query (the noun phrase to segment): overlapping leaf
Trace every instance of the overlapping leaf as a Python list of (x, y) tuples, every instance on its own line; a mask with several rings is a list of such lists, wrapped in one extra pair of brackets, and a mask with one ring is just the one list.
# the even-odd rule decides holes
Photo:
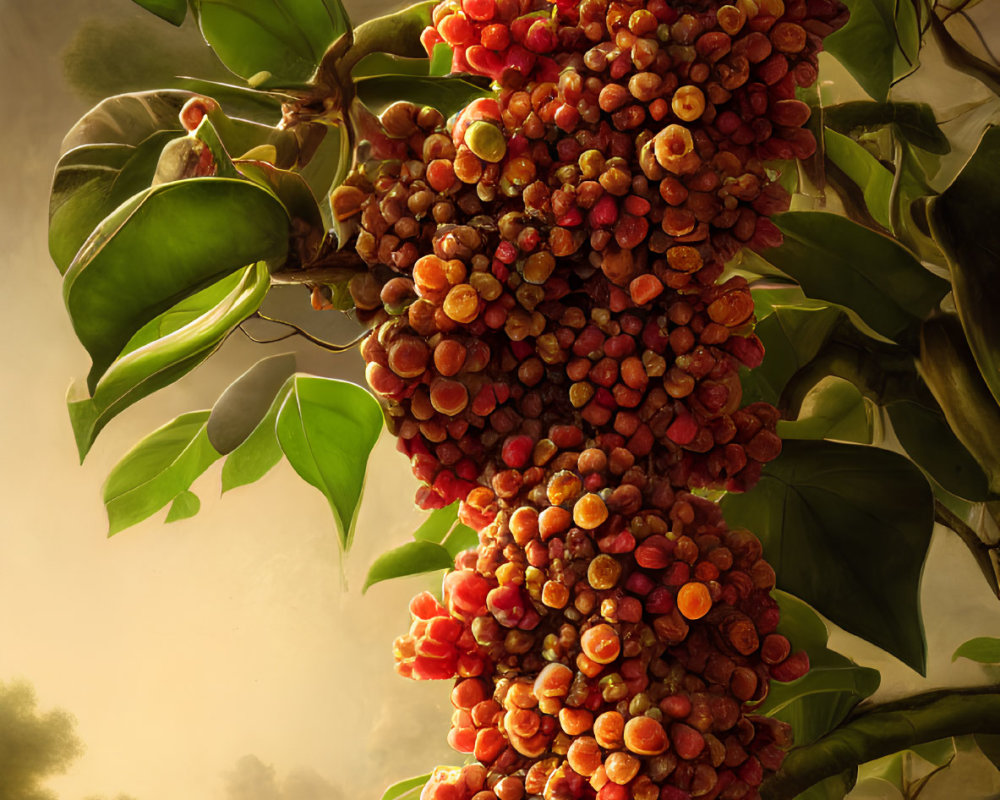
[(109, 536), (149, 517), (188, 490), (193, 481), (221, 456), (208, 441), (206, 426), (210, 411), (204, 410), (182, 415), (143, 439), (125, 455), (111, 471), (104, 488), (104, 500), (109, 520)]
[(982, 663), (1000, 665), (1000, 638), (992, 637), (977, 637), (962, 644), (953, 654), (952, 662), (961, 657)]
[(207, 431), (210, 441), (217, 451), (224, 455), (231, 453), (245, 441), (267, 415), (275, 399), (290, 376), (295, 372), (296, 360), (294, 353), (285, 353), (262, 359), (255, 364), (228, 387), (214, 404), (207, 426)]
[(336, 40), (350, 31), (350, 22), (339, 0), (194, 0), (203, 35), (228, 68), (255, 86), (284, 87), (302, 84), (312, 77), (326, 51)]
[(917, 468), (903, 456), (876, 448), (836, 443), (786, 440), (781, 456), (766, 467), (754, 492), (728, 495), (722, 502), (729, 524), (744, 526), (756, 532), (777, 575), (778, 587), (804, 600), (837, 625), (887, 650), (922, 674), (926, 661), (926, 647), (919, 609), (920, 575), (933, 527), (933, 501), (929, 484)]
[(268, 192), (246, 181), (216, 178), (184, 180), (151, 188), (124, 204), (103, 222), (79, 252), (64, 277), (64, 297), (78, 336), (94, 362), (88, 381), (90, 391), (138, 329), (182, 299), (257, 260), (284, 257), (288, 244), (288, 218), (284, 209)]
[(284, 454), (299, 475), (325, 495), (330, 505), (344, 551), (350, 547), (369, 454), (378, 437), (383, 421), (381, 409), (371, 394), (355, 384), (313, 376), (297, 375), (291, 379), (290, 390), (278, 413), (276, 425), (278, 439)]
[(868, 444), (872, 442), (874, 428), (872, 411), (858, 388), (848, 381), (836, 378), (830, 378), (813, 388), (806, 397), (795, 420), (780, 420), (776, 431), (782, 438), (797, 439), (834, 439)]
[(265, 266), (257, 264), (199, 292), (148, 323), (131, 339), (120, 356), (98, 382), (91, 398), (78, 388), (72, 389), (68, 405), (75, 438), (82, 459), (103, 427), (117, 414), (142, 398), (182, 377), (214, 353), (232, 330), (258, 308), (269, 288), (270, 276)]

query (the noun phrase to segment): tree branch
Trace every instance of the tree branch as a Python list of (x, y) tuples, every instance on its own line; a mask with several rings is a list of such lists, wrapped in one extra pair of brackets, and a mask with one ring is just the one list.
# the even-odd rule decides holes
[(942, 503), (935, 498), (935, 520), (955, 532), (967, 547), (981, 570), (995, 595), (1000, 599), (1000, 573), (997, 569), (997, 559), (996, 550), (981, 540), (974, 530)]
[(790, 800), (815, 783), (865, 763), (917, 745), (947, 737), (979, 733), (986, 734), (1000, 734), (1000, 686), (967, 690), (953, 689), (912, 696), (896, 702), (869, 707), (848, 722), (814, 743), (791, 750), (779, 771), (760, 787), (763, 800)]
[(930, 13), (930, 27), (941, 49), (946, 62), (955, 68), (975, 78), (981, 82), (996, 94), (1000, 95), (1000, 68), (974, 55), (964, 48), (951, 36), (942, 20), (936, 14)]
[[(354, 339), (346, 344), (335, 344), (319, 338), (301, 328), (297, 325), (288, 321), (277, 319), (258, 311), (252, 316), (265, 321), (285, 326), (291, 329), (289, 336), (296, 335), (321, 348), (331, 352), (344, 352), (357, 346), (371, 334), (371, 330), (365, 330)], [(283, 340), (285, 336), (272, 340), (264, 341), (255, 339), (246, 331), (241, 328), (244, 334), (253, 341), (260, 343), (271, 343)]]

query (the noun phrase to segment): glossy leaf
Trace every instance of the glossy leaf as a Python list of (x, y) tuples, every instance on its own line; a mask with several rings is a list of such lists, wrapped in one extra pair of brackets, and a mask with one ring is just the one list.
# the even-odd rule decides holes
[(974, 155), (956, 179), (941, 195), (929, 202), (928, 215), (933, 233), (946, 255), (950, 265), (955, 302), (972, 352), (981, 372), (995, 399), (1000, 403), (1000, 313), (1000, 283), (997, 279), (997, 266), (1000, 255), (1000, 196), (997, 191), (996, 165), (1000, 162), (1000, 126), (993, 126), (986, 131)]
[(426, 76), (431, 74), (431, 60), (427, 58), (408, 58), (382, 52), (374, 52), (367, 55), (359, 61), (352, 69), (352, 76), (356, 79), (377, 76), (397, 76), (401, 75), (416, 76)]
[(891, 83), (917, 67), (920, 38), (914, 6), (910, 3), (893, 0), (845, 0), (851, 12), (848, 24), (824, 39), (824, 49), (838, 59), (872, 98), (880, 102), (886, 100)]
[(296, 368), (296, 358), (294, 353), (285, 353), (261, 359), (229, 386), (214, 404), (207, 426), (208, 438), (217, 451), (224, 455), (230, 453), (246, 440), (267, 414), (279, 392)]
[(301, 175), (295, 172), (280, 169), (264, 161), (247, 161), (241, 160), (236, 163), (236, 167), (242, 175), (269, 191), (281, 202), (289, 216), (296, 234), (296, 241), (299, 247), (298, 255), (301, 260), (306, 261), (316, 255), (325, 236), (325, 226), (319, 206), (309, 186)]
[(440, 42), (435, 45), (430, 59), (429, 72), (430, 75), (442, 76), (450, 74), (452, 70), (454, 51), (446, 42)]
[(227, 456), (223, 465), (221, 480), (223, 493), (235, 488), (255, 482), (260, 479), (282, 459), (282, 451), (277, 437), (276, 424), (279, 411), (291, 389), (290, 379), (278, 391), (265, 415), (250, 434)]
[(186, 16), (187, 10), (187, 0), (132, 0), (137, 4), (161, 18), (171, 23), (176, 26), (180, 26), (183, 22)]
[(259, 122), (271, 126), (276, 125), (282, 119), (282, 102), (291, 97), (275, 92), (271, 92), (219, 81), (208, 80), (187, 76), (181, 76), (175, 79), (174, 85), (181, 89), (185, 89), (211, 98), (217, 101), (225, 112), (232, 117)]
[(233, 329), (259, 307), (270, 286), (270, 274), (261, 263), (207, 288), (156, 318), (136, 334), (97, 384), (91, 398), (80, 388), (71, 389), (68, 405), (76, 443), (82, 461), (99, 433), (112, 418), (130, 405), (181, 378), (214, 353)]
[(356, 80), (356, 87), (359, 99), (375, 113), (379, 113), (391, 104), (402, 98), (417, 104), (434, 106), (448, 117), (465, 107), (474, 99), (490, 96), (489, 90), (459, 77), (415, 76), (375, 76)]
[(380, 406), (368, 392), (354, 383), (297, 374), (291, 381), (291, 390), (278, 413), (277, 434), (283, 452), (298, 474), (326, 496), (332, 510), (343, 549), (348, 551), (353, 538), (354, 523), (359, 505), (368, 458), (381, 430), (383, 419)]
[(409, 542), (378, 557), (370, 567), (363, 588), (363, 592), (376, 583), (391, 579), (430, 572), (453, 567), (453, 557), (443, 545), (428, 541)]
[(824, 134), (825, 146), (827, 157), (855, 183), (862, 191), (867, 208), (876, 221), (886, 229), (891, 229), (889, 209), (893, 179), (892, 173), (877, 160), (874, 156), (852, 139), (827, 128)]
[(184, 491), (174, 499), (167, 514), (165, 522), (169, 523), (189, 518), (194, 516), (200, 511), (200, 499), (193, 493), (189, 491)]
[(78, 336), (91, 355), (93, 364), (87, 383), (91, 390), (137, 330), (178, 301), (250, 263), (271, 258), (283, 258), (288, 246), (288, 218), (282, 206), (267, 192), (249, 182), (225, 179), (191, 179), (154, 187), (124, 204), (103, 222), (77, 254), (64, 279), (64, 298)]
[(727, 495), (722, 502), (729, 525), (752, 529), (763, 541), (766, 556), (778, 575), (778, 587), (802, 599), (839, 626), (888, 651), (922, 674), (926, 663), (926, 647), (919, 609), (920, 574), (933, 528), (933, 500), (929, 484), (917, 468), (903, 456), (877, 448), (835, 443), (786, 440), (781, 456), (767, 466), (754, 492)]
[(952, 662), (961, 657), (986, 664), (1000, 664), (1000, 638), (990, 637), (977, 637), (962, 644), (955, 652), (952, 657)]
[(458, 504), (457, 502), (443, 508), (432, 511), (427, 518), (414, 533), (413, 537), (415, 541), (426, 541), (441, 544), (458, 522)]
[(145, 519), (171, 502), (179, 495), (221, 455), (211, 447), (205, 429), (210, 411), (204, 410), (182, 415), (140, 441), (111, 471), (104, 488), (104, 501), (109, 519), (109, 536)]
[(78, 147), (93, 144), (123, 144), (137, 146), (158, 130), (181, 129), (178, 115), (182, 106), (192, 96), (191, 92), (176, 90), (159, 90), (121, 94), (105, 99), (83, 116), (65, 136), (62, 143), (62, 154)]
[(778, 423), (777, 434), (783, 438), (796, 439), (829, 439), (849, 441), (867, 444), (871, 443), (873, 435), (873, 419), (871, 410), (857, 387), (845, 380), (830, 378), (813, 388), (807, 395), (796, 420), (783, 420)]
[(778, 402), (782, 390), (792, 375), (812, 360), (829, 338), (835, 327), (844, 316), (842, 311), (826, 306), (772, 306), (769, 314), (757, 324), (756, 333), (765, 345), (765, 357), (761, 366), (753, 370), (740, 370), (745, 402), (765, 401), (773, 404)]
[(919, 370), (941, 409), (953, 433), (976, 460), (986, 475), (989, 488), (995, 493), (1000, 492), (1000, 411), (976, 364), (959, 321), (954, 316), (943, 316), (926, 321), (921, 328)]
[(350, 30), (350, 23), (339, 0), (194, 0), (203, 35), (226, 66), (255, 86), (271, 87), (292, 86), (310, 80), (328, 47)]
[(988, 480), (982, 468), (972, 455), (958, 439), (941, 411), (911, 401), (901, 400), (889, 403), (886, 407), (894, 432), (909, 457), (947, 491), (962, 498), (972, 501), (985, 501), (989, 495)]
[(892, 124), (898, 136), (913, 145), (934, 154), (942, 155), (948, 153), (951, 147), (947, 137), (940, 128), (930, 105), (923, 103), (854, 101), (823, 108), (823, 123), (828, 127), (845, 134), (860, 130), (870, 131)]
[(282, 169), (289, 169), (294, 165), (299, 154), (299, 148), (294, 132), (246, 120), (230, 117), (220, 109), (213, 109), (208, 115), (228, 153), (232, 159), (244, 158), (248, 152), (264, 145), (274, 146), (276, 158), (273, 165)]
[(949, 283), (929, 272), (906, 250), (892, 240), (838, 215), (821, 212), (789, 212), (777, 215), (772, 219), (784, 234), (784, 246), (764, 251), (763, 256), (800, 283), (807, 296), (842, 305), (855, 311), (872, 329), (889, 338), (898, 337), (933, 310), (950, 288)]
[(857, 704), (875, 692), (880, 682), (880, 673), (876, 670), (859, 666), (849, 659), (827, 647), (828, 634), (825, 625), (816, 613), (804, 602), (783, 592), (776, 592), (775, 597), (781, 609), (781, 621), (777, 630), (791, 641), (795, 650), (803, 649), (809, 654), (810, 670), (806, 676), (788, 683), (772, 681), (769, 693), (758, 713), (780, 719), (792, 725), (796, 746), (812, 743), (839, 725)]
[(431, 777), (430, 773), (418, 776), (400, 781), (388, 787), (382, 795), (381, 800), (416, 800), (420, 793), (423, 787)]

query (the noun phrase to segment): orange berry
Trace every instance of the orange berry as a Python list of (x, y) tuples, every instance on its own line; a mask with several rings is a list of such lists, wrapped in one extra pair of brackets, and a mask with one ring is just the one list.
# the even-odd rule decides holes
[(666, 751), (669, 745), (667, 734), (662, 725), (656, 720), (650, 717), (638, 716), (629, 720), (624, 727), (624, 742), (628, 750), (639, 755), (652, 756), (658, 755)]
[(593, 530), (597, 528), (607, 520), (609, 512), (604, 502), (598, 494), (588, 492), (575, 503), (573, 510), (573, 521), (575, 525), (586, 530)]
[(609, 624), (601, 623), (586, 630), (581, 637), (581, 647), (586, 657), (599, 664), (609, 664), (617, 659), (621, 651), (621, 644), (617, 633)]
[(677, 596), (677, 607), (683, 616), (691, 620), (699, 619), (706, 615), (712, 606), (712, 601), (708, 587), (704, 584), (699, 582), (688, 582), (681, 587)]

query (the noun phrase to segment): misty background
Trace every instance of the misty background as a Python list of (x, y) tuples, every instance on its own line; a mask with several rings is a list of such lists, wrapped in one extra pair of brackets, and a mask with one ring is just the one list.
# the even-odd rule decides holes
[[(368, 566), (378, 554), (405, 541), (423, 517), (410, 503), (416, 481), (385, 436), (372, 456), (356, 541), (341, 578), (334, 526), (325, 500), (283, 463), (259, 482), (219, 498), (219, 463), (194, 484), (203, 508), (195, 518), (164, 526), (162, 513), (108, 540), (100, 490), (107, 473), (133, 443), (180, 413), (210, 406), (226, 386), (261, 356), (297, 349), (301, 369), (364, 382), (359, 354), (332, 355), (290, 341), (261, 347), (235, 335), (210, 362), (169, 389), (127, 410), (101, 435), (84, 465), (78, 463), (64, 401), (67, 387), (90, 367), (63, 308), (59, 275), (47, 256), (46, 229), (49, 184), (63, 135), (94, 102), (113, 92), (160, 87), (178, 73), (224, 79), (225, 73), (189, 24), (179, 31), (125, 0), (1, 0), (0, 60), (5, 117), (0, 133), (0, 232), (2, 379), (0, 409), (0, 684), (33, 720), (57, 719), (62, 736), (31, 750), (51, 754), (34, 772), (51, 796), (66, 800), (338, 800), (379, 797), (387, 784), (461, 759), (447, 747), (448, 685), (400, 680), (393, 672), (391, 641), (408, 627), (407, 599), (438, 580), (432, 577), (393, 581), (359, 592)], [(937, 533), (925, 568), (923, 594), (930, 654), (928, 680), (852, 637), (835, 631), (830, 644), (884, 671), (882, 698), (941, 685), (984, 683), (997, 675), (969, 661), (950, 662), (955, 647), (972, 636), (998, 634), (1000, 609), (957, 537)], [(311, 326), (335, 341), (350, 338), (354, 326), (337, 314), (309, 312)], [(391, 7), (383, 1), (345, 3), (356, 18)], [(306, 310), (306, 290), (289, 289), (277, 300)], [(26, 729), (0, 720), (0, 733), (23, 743)], [(27, 793), (4, 795), (2, 784), (14, 780), (0, 768), (0, 800), (27, 800)]]

